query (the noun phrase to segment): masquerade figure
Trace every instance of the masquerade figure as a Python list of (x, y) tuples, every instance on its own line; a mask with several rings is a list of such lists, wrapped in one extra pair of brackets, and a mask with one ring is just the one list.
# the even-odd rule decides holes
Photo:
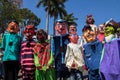
[(105, 39), (104, 31), (105, 25), (104, 24), (100, 24), (98, 29), (98, 33), (97, 37), (103, 44), (104, 42), (104, 37)]
[(117, 24), (114, 20), (109, 20), (111, 21), (108, 21), (105, 27), (104, 34), (105, 32), (105, 41), (106, 41), (104, 45), (104, 47), (102, 53), (100, 68), (101, 78), (103, 80), (120, 80), (120, 66), (119, 68), (120, 64), (120, 53), (119, 55), (120, 49), (119, 50), (120, 45), (120, 41), (117, 37), (116, 39)]
[[(74, 23), (70, 25), (69, 28), (69, 34), (77, 34), (77, 26), (76, 28), (77, 24)], [(79, 46), (83, 46), (82, 41), (82, 39), (80, 35), (78, 41)]]
[(4, 79), (7, 80), (17, 80), (18, 73), (19, 71), (19, 65), (20, 67), (19, 59), (21, 44), (21, 37), (17, 34), (19, 30), (19, 25), (17, 21), (12, 21), (8, 23), (7, 32), (8, 33), (5, 33), (2, 39), (2, 43), (0, 48), (4, 51), (2, 61), (3, 59), (4, 74)]
[(34, 42), (33, 37), (35, 34), (34, 26), (32, 25), (27, 25), (25, 28), (24, 35), (25, 33), (26, 39), (25, 41), (22, 41), (21, 50), (21, 59), (19, 60), (21, 60), (22, 74), (22, 79), (25, 80), (35, 80), (35, 70), (34, 57), (34, 53), (33, 48), (35, 45), (35, 40)]
[(91, 27), (93, 31), (97, 31), (97, 26), (93, 23), (95, 23), (94, 19), (92, 15), (87, 15), (86, 20), (86, 24), (89, 25), (91, 26), (89, 27)]
[(61, 80), (63, 77), (63, 80), (67, 80), (67, 79), (69, 76), (69, 71), (67, 67), (65, 65), (64, 60), (66, 52), (67, 45), (69, 42), (69, 40), (67, 32), (67, 24), (65, 20), (60, 19), (58, 20), (57, 20), (55, 25), (56, 35), (53, 36), (51, 44), (52, 52), (55, 60), (55, 64), (56, 74), (57, 80)]
[(38, 40), (34, 48), (33, 47), (34, 53), (34, 60), (36, 68), (35, 76), (36, 74), (35, 78), (36, 76), (35, 80), (55, 80), (55, 70), (53, 68), (53, 56), (50, 49), (51, 49), (50, 43), (46, 42), (48, 34), (42, 29), (40, 29), (36, 32), (37, 40)]
[(88, 76), (89, 80), (100, 80), (99, 69), (100, 61), (102, 50), (102, 43), (98, 40), (97, 39), (96, 32), (91, 29), (90, 25), (85, 25), (82, 31), (83, 33), (83, 35), (85, 39), (87, 42), (83, 47), (84, 49), (84, 56), (85, 64), (88, 70)]
[(78, 43), (77, 45), (79, 37), (77, 34), (71, 34), (69, 35), (70, 41), (70, 42), (67, 46), (67, 48), (65, 58), (65, 63), (68, 68), (70, 72), (70, 80), (83, 80), (83, 76), (82, 71), (83, 71), (84, 61), (81, 47), (79, 45)]

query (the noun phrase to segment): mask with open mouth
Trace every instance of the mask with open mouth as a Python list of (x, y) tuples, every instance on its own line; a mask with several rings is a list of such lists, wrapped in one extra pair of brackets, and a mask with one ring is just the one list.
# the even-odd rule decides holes
[(89, 25), (85, 25), (87, 26), (84, 26), (83, 31), (83, 36), (87, 42), (92, 42), (96, 40), (96, 32), (92, 30), (90, 26)]

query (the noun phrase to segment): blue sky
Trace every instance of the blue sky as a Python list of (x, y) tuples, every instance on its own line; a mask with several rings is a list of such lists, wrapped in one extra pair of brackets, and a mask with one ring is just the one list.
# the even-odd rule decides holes
[[(78, 30), (78, 34), (81, 35), (82, 35), (82, 29), (85, 24), (86, 16), (86, 15), (91, 14), (92, 14), (95, 20), (95, 24), (98, 26), (100, 24), (105, 22), (111, 18), (113, 18), (115, 21), (120, 22), (120, 0), (67, 0), (69, 1), (65, 3), (65, 7), (68, 13), (72, 13), (75, 15), (73, 16), (79, 19), (77, 20), (76, 21), (77, 25), (78, 24), (77, 28)], [(36, 4), (37, 4), (39, 0), (23, 0), (23, 8), (27, 8), (37, 15), (41, 20), (41, 21), (40, 25), (37, 26), (39, 30), (39, 28), (45, 29), (46, 23), (46, 14), (43, 7), (41, 6), (40, 8), (36, 8)], [(53, 28), (52, 29), (53, 25), (53, 18), (51, 18), (49, 24), (49, 34), (52, 34)]]

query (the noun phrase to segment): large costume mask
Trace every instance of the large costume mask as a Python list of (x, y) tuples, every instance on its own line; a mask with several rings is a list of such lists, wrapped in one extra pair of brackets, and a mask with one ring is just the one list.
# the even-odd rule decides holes
[(117, 30), (118, 25), (115, 21), (111, 19), (112, 20), (107, 21), (105, 25), (105, 29), (104, 30), (105, 36), (108, 36), (112, 34), (115, 34)]
[(83, 36), (87, 42), (94, 42), (96, 39), (96, 32), (92, 30), (90, 26), (89, 25), (85, 25), (82, 31), (83, 31)]
[(24, 32), (27, 39), (32, 39), (32, 38), (35, 34), (34, 26), (32, 25), (27, 25)]
[(70, 25), (69, 28), (69, 33), (72, 34), (77, 34), (77, 32), (76, 25)]
[(98, 32), (99, 30), (99, 33), (104, 33), (105, 24), (104, 26), (104, 24), (100, 24), (98, 30), (99, 28)]
[(55, 30), (56, 30), (56, 34), (59, 35), (65, 35), (67, 32), (67, 24), (65, 20), (59, 19), (61, 20), (56, 21)]
[(48, 36), (46, 32), (42, 29), (39, 29), (36, 33), (37, 38), (38, 42), (43, 43), (47, 40)]
[(110, 42), (114, 37), (115, 39), (115, 35), (117, 31), (118, 24), (113, 20), (110, 20), (106, 22), (105, 29), (104, 28), (105, 38), (106, 42)]
[(95, 20), (94, 22), (94, 19), (92, 15), (87, 15), (86, 19), (86, 23), (89, 24), (94, 24)]
[(12, 21), (8, 23), (8, 26), (7, 31), (11, 33), (18, 33), (20, 31), (19, 27), (19, 23), (16, 21)]

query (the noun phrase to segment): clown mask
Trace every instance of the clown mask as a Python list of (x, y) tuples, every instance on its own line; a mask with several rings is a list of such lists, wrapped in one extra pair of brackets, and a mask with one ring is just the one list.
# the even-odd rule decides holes
[(67, 26), (66, 22), (57, 22), (55, 26), (56, 34), (57, 35), (65, 35), (67, 32)]
[(35, 34), (34, 26), (32, 25), (27, 25), (24, 32), (27, 39), (32, 39), (32, 38)]
[(8, 25), (7, 31), (11, 33), (18, 33), (20, 30), (17, 22), (15, 21), (11, 21)]
[(96, 39), (96, 32), (90, 29), (85, 29), (83, 33), (83, 36), (87, 42), (94, 42)]

